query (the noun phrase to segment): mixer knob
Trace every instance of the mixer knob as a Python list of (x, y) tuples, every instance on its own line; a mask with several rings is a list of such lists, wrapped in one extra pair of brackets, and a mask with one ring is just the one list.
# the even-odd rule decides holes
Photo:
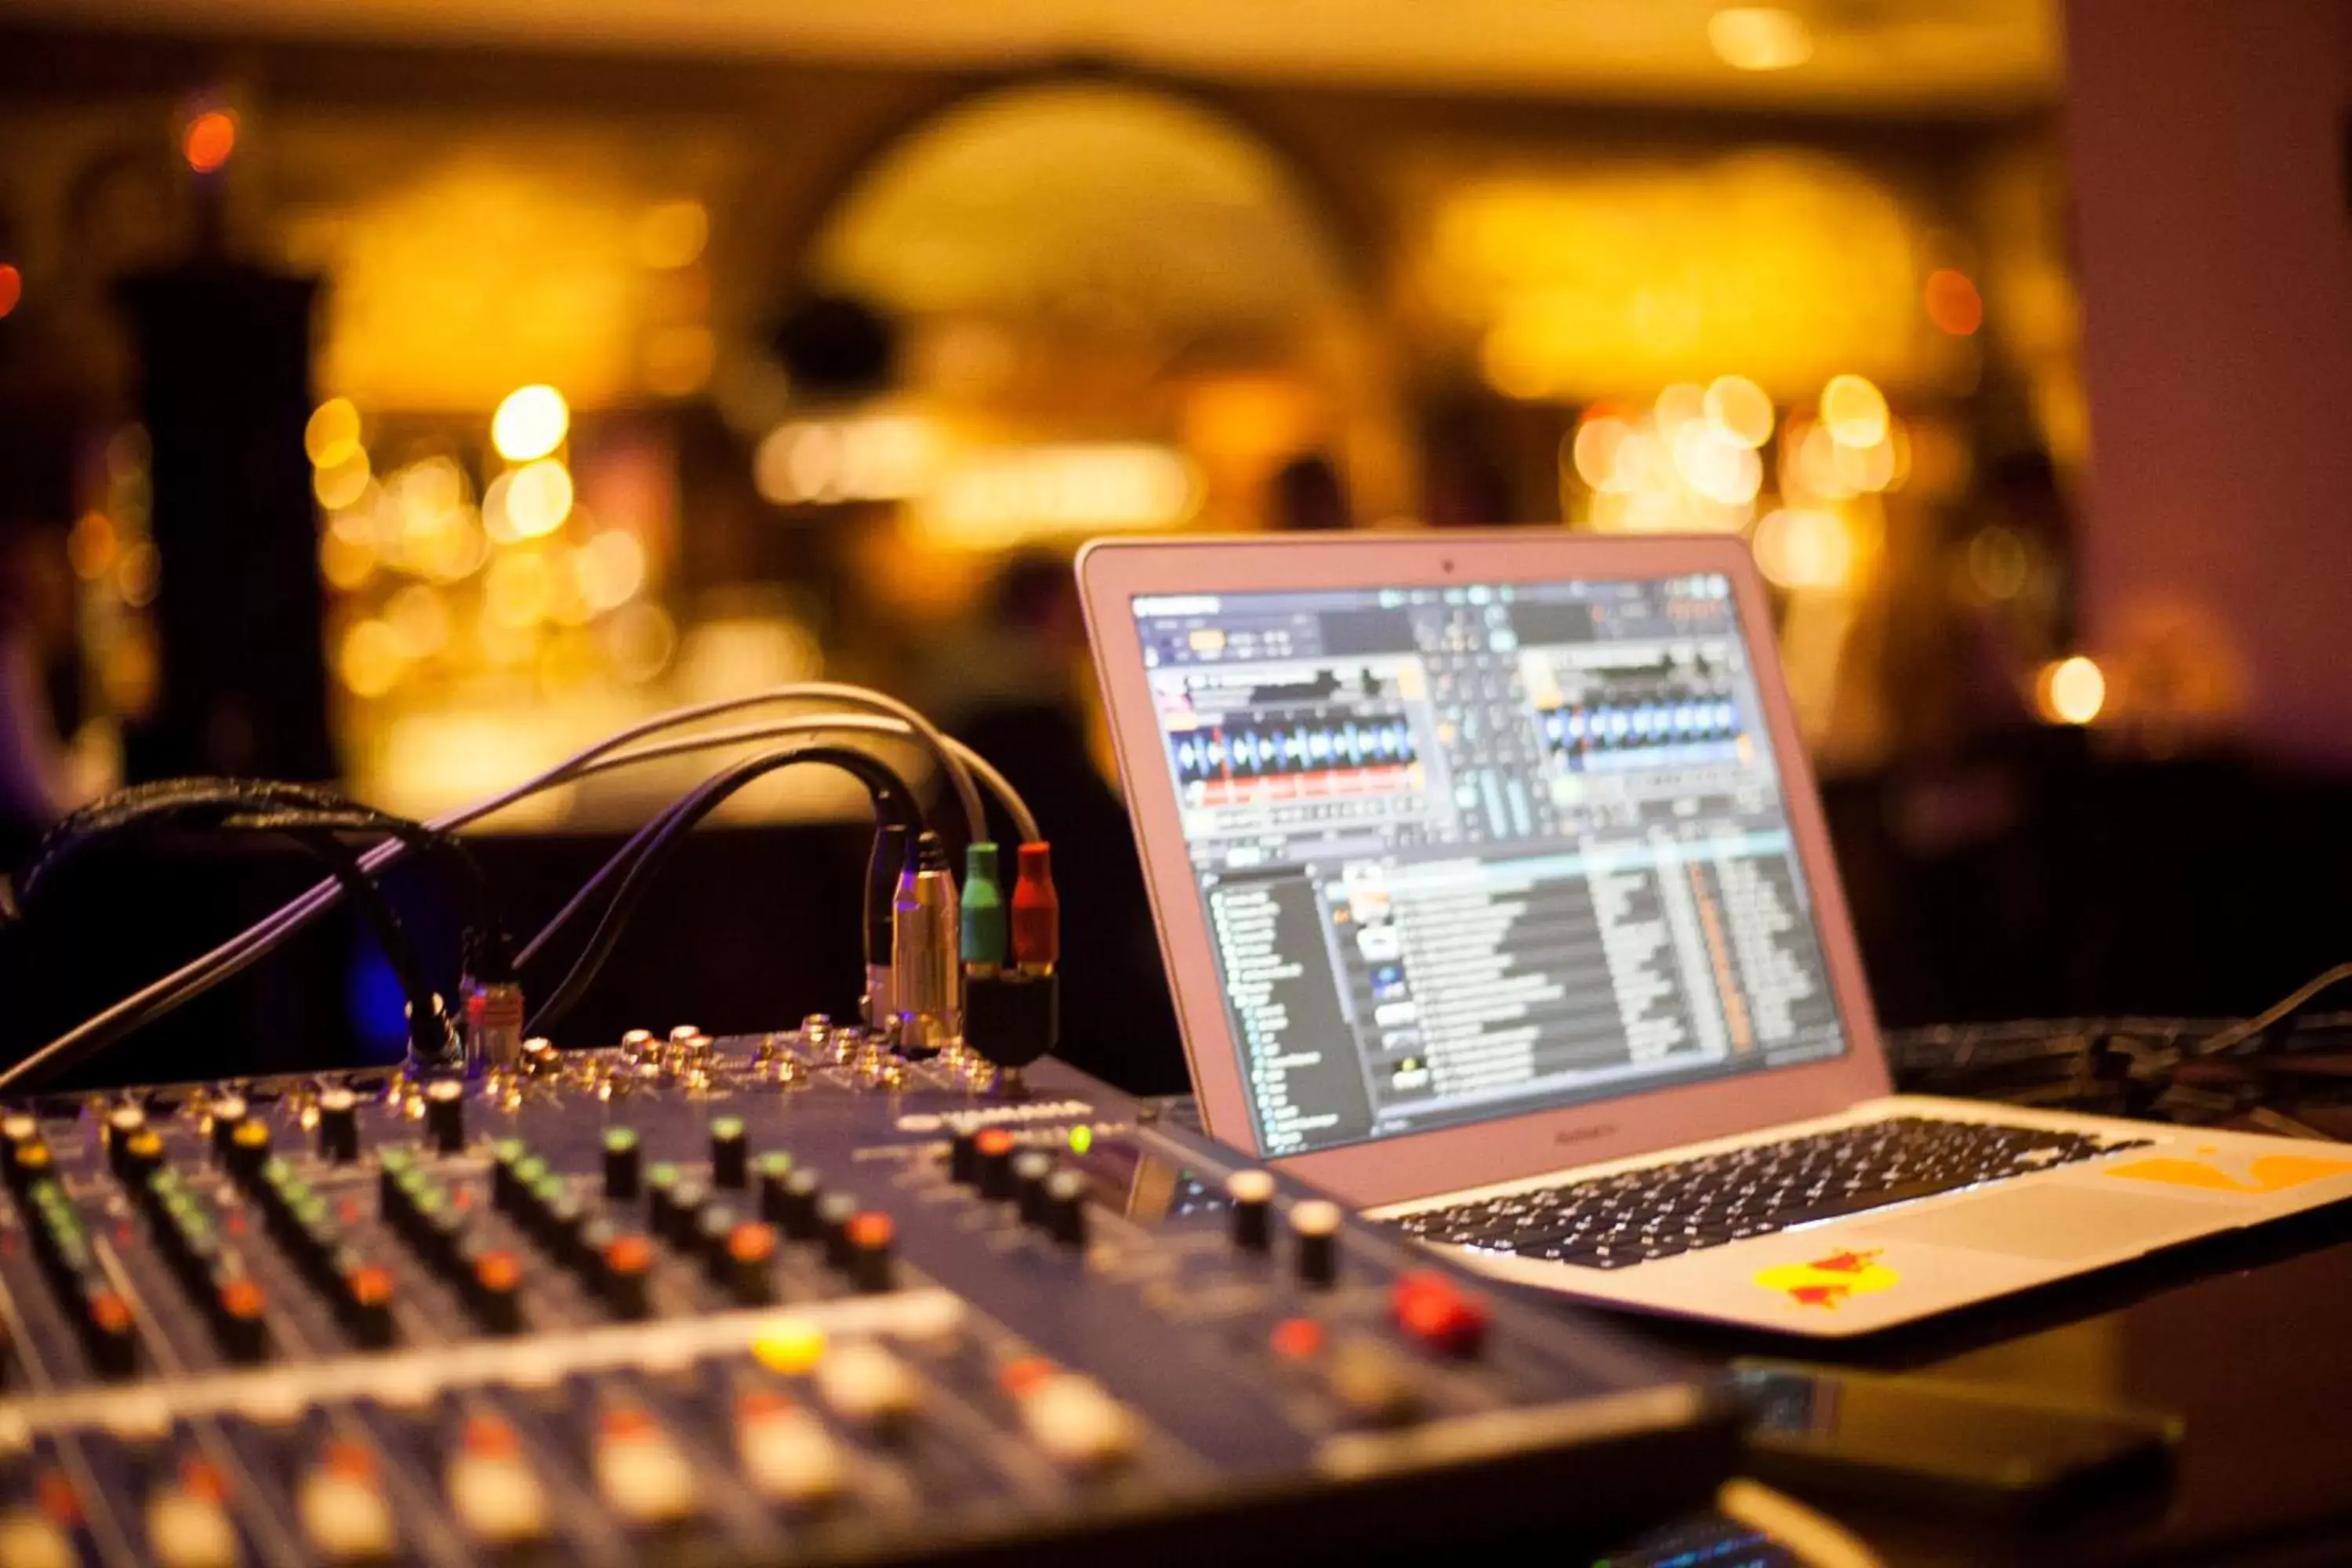
[(1288, 1219), (1296, 1239), (1296, 1269), (1301, 1281), (1311, 1286), (1328, 1287), (1336, 1279), (1338, 1258), (1337, 1239), (1343, 1215), (1338, 1205), (1324, 1200), (1303, 1200), (1293, 1206)]
[(227, 1149), (227, 1163), (231, 1174), (242, 1185), (250, 1185), (270, 1157), (271, 1141), (268, 1125), (257, 1119), (248, 1118), (239, 1121), (230, 1135)]
[(601, 1283), (606, 1303), (615, 1315), (625, 1319), (642, 1319), (650, 1308), (650, 1279), (655, 1261), (654, 1247), (645, 1236), (628, 1232), (615, 1237), (606, 1245), (602, 1255)]
[(436, 1194), (432, 1203), (420, 1208), (422, 1222), (421, 1248), (426, 1257), (438, 1264), (445, 1271), (455, 1272), (461, 1267), (467, 1224), (466, 1216)]
[(993, 1200), (1009, 1199), (1015, 1194), (1011, 1163), (1015, 1144), (1012, 1133), (1002, 1128), (988, 1128), (977, 1134), (975, 1141), (975, 1184), (982, 1197)]
[(613, 1201), (633, 1201), (639, 1194), (641, 1160), (638, 1137), (634, 1130), (626, 1127), (612, 1127), (605, 1130), (602, 1139), (604, 1191), (606, 1198)]
[(393, 1275), (380, 1265), (362, 1264), (350, 1268), (342, 1277), (341, 1302), (342, 1318), (353, 1338), (365, 1348), (381, 1348), (390, 1343), (393, 1337), (392, 1306), (394, 1286)]
[(977, 1182), (978, 1175), (977, 1133), (971, 1130), (958, 1130), (952, 1135), (950, 1150), (949, 1172), (951, 1181), (970, 1185)]
[(445, 1478), (446, 1494), (458, 1525), (475, 1541), (496, 1549), (512, 1548), (544, 1539), (551, 1531), (546, 1492), (520, 1447), (513, 1429), (501, 1421), (485, 1416), (467, 1420), (458, 1447), (449, 1460)]
[(337, 1163), (352, 1163), (359, 1157), (359, 1140), (356, 1094), (339, 1085), (321, 1091), (318, 1100), (318, 1145), (321, 1157)]
[(227, 1158), (230, 1143), (238, 1126), (243, 1123), (249, 1112), (247, 1102), (240, 1096), (230, 1094), (215, 1099), (208, 1109), (212, 1122), (211, 1134), (216, 1155), (225, 1162)]
[(128, 1179), (125, 1145), (130, 1138), (146, 1129), (147, 1119), (143, 1110), (138, 1105), (115, 1106), (106, 1116), (102, 1130), (102, 1139), (110, 1165), (119, 1178)]
[(152, 1128), (142, 1128), (128, 1138), (121, 1147), (121, 1165), (124, 1180), (135, 1194), (143, 1191), (149, 1177), (163, 1165), (165, 1151), (161, 1138)]
[(781, 1151), (772, 1151), (760, 1156), (757, 1164), (761, 1212), (763, 1218), (772, 1224), (781, 1224), (785, 1195), (785, 1181), (793, 1168), (793, 1162), (790, 1154)]
[(677, 1167), (667, 1162), (656, 1163), (646, 1173), (645, 1182), (649, 1226), (654, 1233), (666, 1238), (671, 1234), (677, 1222), (676, 1206), (676, 1192), (683, 1177)]
[(765, 1304), (773, 1299), (772, 1268), (779, 1244), (776, 1231), (768, 1224), (754, 1222), (735, 1225), (725, 1236), (721, 1254), (722, 1282), (735, 1300), (747, 1307)]
[(1265, 1252), (1272, 1241), (1271, 1206), (1276, 1185), (1271, 1174), (1262, 1170), (1244, 1170), (1233, 1173), (1226, 1181), (1226, 1194), (1232, 1209), (1232, 1238), (1235, 1247), (1253, 1252)]
[(131, 1376), (137, 1369), (136, 1321), (126, 1300), (112, 1289), (100, 1289), (89, 1296), (83, 1320), (86, 1344), (94, 1368), (103, 1376), (119, 1379)]
[(512, 1212), (520, 1194), (520, 1184), (516, 1178), (516, 1167), (530, 1155), (528, 1147), (522, 1140), (509, 1137), (497, 1140), (491, 1144), (491, 1200), (494, 1207), (506, 1212)]
[(158, 1488), (148, 1502), (146, 1520), (149, 1552), (152, 1561), (164, 1568), (236, 1568), (243, 1557), (238, 1531), (222, 1501), (220, 1479), (208, 1467), (191, 1465), (188, 1476)]
[(737, 1448), (743, 1470), (754, 1488), (766, 1497), (805, 1510), (815, 1510), (835, 1500), (846, 1487), (847, 1475), (840, 1447), (821, 1421), (780, 1394), (762, 1391), (744, 1395), (737, 1406)]
[(240, 1276), (224, 1280), (217, 1288), (215, 1299), (215, 1323), (224, 1353), (232, 1361), (246, 1363), (259, 1362), (266, 1355), (268, 1344), (265, 1295), (259, 1286), (250, 1279)]
[(709, 1200), (709, 1190), (700, 1183), (691, 1178), (680, 1178), (670, 1185), (666, 1221), (658, 1216), (656, 1221), (657, 1230), (672, 1247), (680, 1250), (692, 1250), (699, 1238), (698, 1224), (702, 1211)]
[(846, 1419), (869, 1427), (886, 1430), (903, 1423), (919, 1405), (919, 1387), (906, 1363), (891, 1352), (867, 1342), (855, 1341), (836, 1346), (814, 1370), (817, 1391), (829, 1407)]
[(698, 1026), (688, 1024), (681, 1024), (672, 1027), (668, 1034), (668, 1041), (673, 1045), (681, 1045), (688, 1043), (702, 1034)]
[(20, 1110), (0, 1115), (0, 1146), (12, 1153), (21, 1144), (37, 1140), (39, 1136), (37, 1120), (30, 1114)]
[(523, 1274), (520, 1259), (512, 1250), (494, 1249), (480, 1253), (473, 1258), (467, 1293), (469, 1304), (478, 1319), (490, 1332), (505, 1334), (518, 1331), (522, 1324), (520, 1292)]
[(855, 1288), (867, 1293), (879, 1293), (893, 1289), (895, 1270), (892, 1253), (895, 1226), (890, 1215), (875, 1210), (856, 1214), (843, 1228), (847, 1255), (845, 1269)]
[(80, 1559), (68, 1532), (30, 1507), (21, 1507), (0, 1515), (0, 1561), (15, 1568), (78, 1568)]
[(559, 1261), (570, 1262), (577, 1258), (583, 1216), (583, 1205), (560, 1177), (550, 1175), (535, 1193), (539, 1237), (542, 1244)]
[(10, 1152), (7, 1176), (9, 1184), (19, 1192), (28, 1189), (36, 1181), (50, 1175), (54, 1169), (54, 1156), (47, 1145), (37, 1138), (21, 1142)]
[[(537, 1226), (543, 1185), (556, 1180), (545, 1159), (537, 1155), (526, 1154), (514, 1162), (508, 1171), (508, 1199), (505, 1207), (527, 1228)], [(494, 1176), (494, 1205), (496, 1200)]]
[(462, 1151), (465, 1139), (464, 1100), (465, 1085), (457, 1079), (437, 1079), (426, 1084), (424, 1093), (427, 1132), (437, 1151), (447, 1155)]
[(1055, 1169), (1054, 1158), (1041, 1151), (1028, 1150), (1015, 1155), (1011, 1163), (1015, 1199), (1020, 1217), (1024, 1224), (1043, 1225), (1047, 1215), (1046, 1182)]
[(645, 1412), (628, 1407), (609, 1409), (600, 1422), (593, 1453), (593, 1467), (598, 1489), (606, 1505), (625, 1522), (640, 1528), (672, 1524), (692, 1516), (699, 1508), (697, 1481), (690, 1463), (667, 1434)]
[(727, 1247), (729, 1238), (741, 1218), (730, 1205), (714, 1202), (705, 1205), (697, 1215), (692, 1247), (702, 1259), (707, 1273), (713, 1282), (723, 1284), (727, 1274)]
[(715, 1186), (740, 1190), (747, 1184), (748, 1152), (744, 1124), (739, 1118), (726, 1117), (713, 1121), (709, 1129), (711, 1180)]
[(782, 1181), (776, 1217), (788, 1239), (813, 1240), (823, 1235), (817, 1211), (823, 1183), (816, 1172), (806, 1167), (797, 1167), (785, 1173)]
[(1019, 1398), (1024, 1426), (1037, 1447), (1057, 1462), (1075, 1469), (1097, 1469), (1115, 1463), (1131, 1454), (1137, 1438), (1136, 1424), (1129, 1411), (1090, 1378), (1066, 1372), (1052, 1372), (1030, 1384)]
[(822, 1241), (826, 1263), (835, 1268), (847, 1269), (852, 1260), (853, 1251), (848, 1234), (849, 1224), (860, 1213), (860, 1205), (854, 1195), (840, 1192), (826, 1193), (816, 1200), (815, 1210), (818, 1234)]
[(376, 1475), (373, 1456), (354, 1442), (334, 1443), (320, 1464), (303, 1478), (296, 1491), (297, 1514), (315, 1554), (330, 1562), (350, 1563), (383, 1562), (393, 1557), (398, 1544), (394, 1516)]
[(656, 1038), (650, 1031), (641, 1028), (634, 1028), (625, 1032), (620, 1042), (621, 1048), (626, 1058), (632, 1061), (643, 1058), (647, 1053), (657, 1049)]
[(1045, 1227), (1055, 1241), (1062, 1246), (1084, 1249), (1087, 1240), (1087, 1224), (1085, 1177), (1074, 1171), (1057, 1171), (1044, 1183), (1046, 1208)]

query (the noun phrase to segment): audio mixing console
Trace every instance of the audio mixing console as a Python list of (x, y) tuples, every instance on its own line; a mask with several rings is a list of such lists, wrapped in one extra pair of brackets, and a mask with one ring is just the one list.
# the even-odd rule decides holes
[(472, 1081), (352, 1072), (16, 1103), (1, 1121), (0, 1563), (202, 1564), (1059, 1561), (1140, 1549), (1154, 1562), (1424, 1552), (1536, 1533), (1553, 1556), (1704, 1500), (1729, 1466), (1727, 1411), (1708, 1385), (1587, 1325), (1503, 1299), (1087, 1078), (1046, 1060), (1015, 1089), (961, 1050), (908, 1061), (864, 1033), (813, 1018), (792, 1033), (716, 1041), (689, 1030), (588, 1052), (531, 1047), (521, 1068)]

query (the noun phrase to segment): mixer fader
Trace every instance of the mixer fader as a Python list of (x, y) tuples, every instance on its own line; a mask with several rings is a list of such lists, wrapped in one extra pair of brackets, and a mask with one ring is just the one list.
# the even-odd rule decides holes
[(1705, 1496), (1727, 1467), (1724, 1411), (1703, 1385), (1582, 1323), (1526, 1310), (1074, 1071), (1044, 1061), (1013, 1090), (962, 1049), (908, 1060), (868, 1034), (814, 1018), (794, 1032), (717, 1041), (688, 1028), (598, 1051), (529, 1050), (520, 1069), (471, 1080), (367, 1073), (164, 1088), (13, 1105), (0, 1120), (1, 1562), (16, 1568), (86, 1563), (226, 1564), (1055, 1560), (1135, 1546), (1170, 1561), (1423, 1551), (1579, 1517), (1598, 1538)]

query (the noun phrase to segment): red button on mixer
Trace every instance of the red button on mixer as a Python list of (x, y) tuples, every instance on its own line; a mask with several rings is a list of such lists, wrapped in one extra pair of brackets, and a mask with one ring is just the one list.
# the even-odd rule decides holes
[(1466, 1357), (1478, 1352), (1488, 1323), (1485, 1307), (1444, 1277), (1425, 1271), (1413, 1271), (1400, 1277), (1393, 1289), (1391, 1303), (1399, 1326), (1431, 1350), (1443, 1354)]

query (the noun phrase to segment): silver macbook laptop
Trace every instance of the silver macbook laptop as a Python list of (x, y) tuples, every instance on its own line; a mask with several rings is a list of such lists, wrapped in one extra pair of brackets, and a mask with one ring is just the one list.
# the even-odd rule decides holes
[(1120, 542), (1090, 545), (1078, 566), (1097, 667), (1207, 1129), (1492, 1274), (1610, 1304), (1823, 1336), (1866, 1332), (2352, 1195), (2352, 1157), (2322, 1144), (1893, 1094), (1815, 792), (1774, 654), (1769, 598), (1743, 545), (1723, 538), (1604, 538), (1537, 531)]

